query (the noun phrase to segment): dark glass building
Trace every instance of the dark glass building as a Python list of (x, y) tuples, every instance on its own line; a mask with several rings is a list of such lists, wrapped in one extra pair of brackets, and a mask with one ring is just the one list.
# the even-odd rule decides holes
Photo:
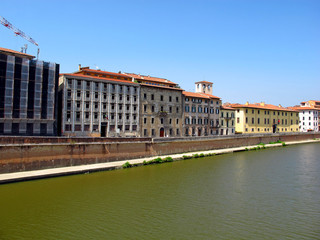
[(52, 136), (57, 135), (57, 113), (59, 64), (35, 60), (34, 56), (4, 48), (0, 48), (0, 135), (16, 135), (39, 136)]

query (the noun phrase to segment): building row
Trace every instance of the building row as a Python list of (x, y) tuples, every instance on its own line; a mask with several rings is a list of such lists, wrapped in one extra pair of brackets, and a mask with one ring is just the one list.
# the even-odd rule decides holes
[(287, 108), (263, 103), (251, 103), (240, 104), (222, 103), (221, 98), (213, 95), (213, 83), (206, 81), (195, 82), (195, 92), (188, 92), (181, 89), (179, 85), (167, 79), (132, 73), (120, 72), (116, 73), (92, 69), (79, 65), (79, 69), (72, 73), (59, 74), (59, 64), (36, 60), (34, 56), (8, 49), (0, 48), (0, 135), (62, 136), (111, 137), (177, 137), (208, 136), (263, 133), (319, 131), (319, 121), (320, 101), (314, 101), (302, 102), (301, 105)]

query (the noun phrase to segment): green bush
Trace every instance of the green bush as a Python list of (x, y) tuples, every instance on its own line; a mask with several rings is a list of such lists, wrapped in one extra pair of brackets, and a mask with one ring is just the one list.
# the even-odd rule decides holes
[(143, 162), (143, 165), (148, 165), (148, 163), (145, 159)]
[(247, 148), (245, 148), (245, 151), (249, 151), (249, 149)]
[(154, 163), (161, 163), (164, 161), (159, 157), (153, 160), (151, 161)]
[(183, 155), (183, 159), (188, 159), (192, 158), (192, 156)]
[(283, 141), (282, 146), (286, 146), (286, 143), (284, 142)]
[(202, 153), (198, 156), (200, 157), (204, 157), (206, 156)]
[(193, 157), (195, 158), (199, 158), (199, 155), (198, 154), (194, 154)]
[(166, 157), (166, 159), (165, 157), (163, 161), (166, 162), (173, 162), (173, 158), (171, 157)]
[(131, 168), (132, 166), (129, 162), (125, 162), (127, 163), (124, 163), (122, 167), (125, 168)]

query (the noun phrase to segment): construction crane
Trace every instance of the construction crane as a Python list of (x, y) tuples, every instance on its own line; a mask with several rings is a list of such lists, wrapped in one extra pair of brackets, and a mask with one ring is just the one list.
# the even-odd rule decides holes
[[(17, 37), (18, 35), (20, 36), (27, 40), (33, 44), (37, 46), (38, 46), (38, 44), (34, 39), (27, 35), (22, 31), (14, 26), (7, 20), (1, 16), (0, 17), (0, 23), (9, 29), (13, 31), (16, 35)], [(25, 45), (25, 50), (26, 52), (27, 45)], [(38, 54), (37, 54), (39, 57), (39, 47), (38, 50)]]

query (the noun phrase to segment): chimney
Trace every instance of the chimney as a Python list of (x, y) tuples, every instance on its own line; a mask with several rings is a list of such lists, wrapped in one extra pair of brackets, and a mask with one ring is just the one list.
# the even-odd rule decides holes
[(245, 105), (249, 105), (249, 104), (248, 100), (245, 104)]
[(282, 107), (282, 105), (280, 104), (277, 106)]
[(81, 69), (81, 64), (79, 64), (79, 72)]
[(260, 105), (261, 106), (265, 106), (265, 102), (261, 102)]

